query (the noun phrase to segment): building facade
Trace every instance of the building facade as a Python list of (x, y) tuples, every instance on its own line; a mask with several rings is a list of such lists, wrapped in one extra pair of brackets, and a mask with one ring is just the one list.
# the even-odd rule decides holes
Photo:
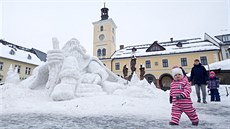
[(20, 46), (13, 44), (3, 40), (0, 40), (0, 84), (3, 84), (6, 78), (10, 65), (15, 69), (17, 66), (18, 71), (16, 72), (19, 74), (20, 80), (23, 80), (29, 77), (32, 73), (34, 69), (34, 68), (43, 63), (46, 59), (46, 54), (42, 52), (32, 48), (33, 49), (30, 49)]
[[(221, 50), (219, 45), (210, 38), (203, 38), (205, 39), (198, 38), (177, 40), (173, 40), (171, 37), (170, 40), (165, 42), (158, 42), (156, 41), (152, 43), (125, 47), (121, 45), (119, 50), (116, 50), (116, 34), (115, 32), (116, 26), (113, 20), (108, 18), (108, 9), (105, 7), (101, 9), (101, 20), (93, 23), (94, 27), (93, 55), (98, 57), (111, 71), (120, 76), (124, 78), (124, 69), (128, 70), (128, 80), (131, 76), (131, 73), (134, 71), (130, 69), (135, 69), (135, 73), (140, 74), (142, 69), (142, 75), (144, 67), (144, 77), (149, 83), (153, 82), (156, 86), (164, 89), (168, 89), (170, 84), (172, 80), (171, 71), (172, 67), (177, 66), (182, 66), (184, 69), (188, 74), (193, 66), (194, 59), (199, 59), (203, 65), (207, 65), (214, 62), (220, 61), (222, 56)], [(106, 49), (106, 53), (103, 53), (103, 49)], [(106, 13), (102, 12), (107, 9)], [(106, 16), (103, 15), (106, 14)]]

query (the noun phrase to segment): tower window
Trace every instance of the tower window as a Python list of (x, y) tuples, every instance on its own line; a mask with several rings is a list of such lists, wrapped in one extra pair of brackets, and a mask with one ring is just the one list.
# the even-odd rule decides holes
[(104, 27), (102, 26), (100, 26), (100, 31), (103, 31), (104, 29)]
[(101, 49), (98, 49), (97, 52), (97, 56), (101, 56), (102, 54)]
[(112, 29), (112, 33), (114, 34), (115, 33), (115, 29), (113, 27)]
[(102, 56), (106, 56), (106, 49), (104, 47), (102, 50)]

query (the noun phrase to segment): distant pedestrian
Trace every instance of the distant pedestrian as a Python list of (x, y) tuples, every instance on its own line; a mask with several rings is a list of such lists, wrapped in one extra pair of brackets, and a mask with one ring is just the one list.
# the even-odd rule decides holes
[(214, 71), (211, 71), (209, 74), (208, 87), (210, 91), (211, 95), (211, 101), (218, 101), (219, 102), (220, 101), (220, 97), (218, 89), (219, 87), (219, 78), (217, 78)]
[(195, 59), (194, 62), (194, 66), (191, 71), (190, 81), (193, 82), (194, 86), (195, 85), (197, 97), (198, 98), (197, 101), (199, 103), (201, 102), (200, 91), (200, 90), (202, 91), (202, 95), (203, 103), (207, 104), (205, 103), (207, 103), (206, 98), (206, 84), (208, 79), (208, 75), (206, 70), (204, 66), (202, 66), (202, 65), (199, 61), (199, 59)]
[(171, 121), (168, 123), (171, 125), (179, 125), (179, 121), (182, 113), (184, 112), (189, 118), (192, 123), (192, 125), (198, 125), (199, 121), (198, 117), (196, 113), (196, 109), (193, 107), (191, 97), (190, 99), (190, 94), (192, 90), (191, 87), (191, 85), (188, 80), (187, 77), (184, 76), (182, 71), (181, 68), (173, 68), (172, 71), (173, 80), (171, 84), (170, 85), (170, 103), (172, 103)]

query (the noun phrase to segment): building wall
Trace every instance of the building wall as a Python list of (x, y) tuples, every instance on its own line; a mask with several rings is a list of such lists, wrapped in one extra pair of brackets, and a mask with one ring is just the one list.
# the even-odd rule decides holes
[[(183, 66), (183, 67), (186, 72), (190, 72), (193, 65), (194, 59), (200, 59), (201, 56), (206, 56), (207, 58), (208, 63), (212, 63), (218, 61), (219, 61), (219, 52), (217, 51), (208, 51), (204, 52), (187, 53), (179, 54), (165, 55), (157, 56), (139, 57), (137, 57), (136, 64), (136, 68), (137, 68), (136, 72), (139, 76), (139, 69), (141, 64), (143, 64), (145, 67), (145, 62), (146, 60), (150, 60), (151, 64), (151, 68), (145, 68), (146, 73), (144, 74), (153, 74), (158, 80), (161, 75), (166, 73), (171, 74), (171, 71), (172, 67), (177, 66), (181, 66), (181, 58), (187, 58), (187, 66)], [(129, 67), (129, 74), (131, 73), (130, 66), (130, 64), (131, 58), (124, 58), (120, 59), (114, 59), (112, 62), (112, 67), (111, 71), (112, 71), (117, 74), (122, 75), (123, 75), (122, 70), (123, 67), (126, 63)], [(162, 59), (168, 59), (168, 67), (163, 67), (162, 63)], [(118, 70), (115, 69), (115, 64), (118, 63), (120, 64), (120, 69)], [(155, 65), (155, 62), (158, 62), (158, 65)]]
[[(28, 78), (32, 73), (32, 72), (37, 65), (31, 64), (30, 64), (23, 62), (18, 61), (4, 58), (0, 57), (0, 62), (3, 62), (3, 66), (1, 71), (0, 69), (0, 75), (3, 75), (0, 78), (1, 81), (0, 82), (4, 82), (7, 75), (8, 70), (11, 64), (12, 64), (12, 67), (15, 68), (15, 65), (19, 65), (20, 67), (20, 71), (19, 75), (21, 80)], [(25, 71), (26, 71), (26, 67), (30, 68), (30, 74), (26, 74)]]

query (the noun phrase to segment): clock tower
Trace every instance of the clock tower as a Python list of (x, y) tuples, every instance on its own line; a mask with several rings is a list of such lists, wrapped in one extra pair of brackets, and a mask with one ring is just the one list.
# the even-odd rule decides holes
[(116, 25), (112, 19), (111, 17), (110, 19), (108, 13), (109, 9), (105, 7), (105, 3), (104, 2), (104, 6), (101, 10), (101, 20), (94, 22), (93, 23), (94, 28), (93, 35), (93, 56), (95, 56), (99, 58), (99, 59), (103, 59), (110, 58), (113, 53), (115, 52), (116, 48), (116, 30), (117, 26)]

